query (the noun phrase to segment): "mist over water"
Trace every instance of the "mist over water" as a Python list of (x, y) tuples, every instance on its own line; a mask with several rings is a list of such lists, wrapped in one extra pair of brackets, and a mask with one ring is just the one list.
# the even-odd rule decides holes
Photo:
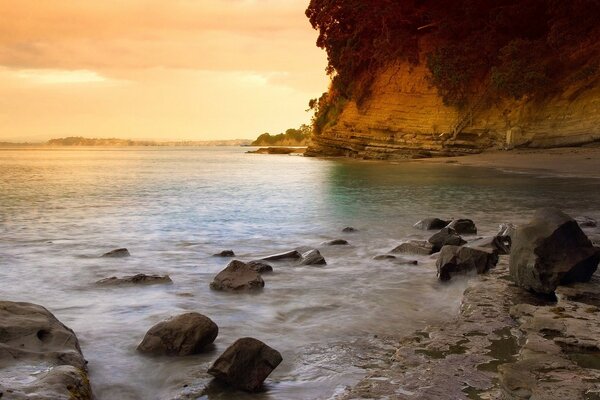
[[(43, 304), (77, 334), (89, 366), (93, 388), (98, 399), (165, 399), (198, 389), (211, 380), (205, 371), (223, 350), (239, 337), (252, 336), (281, 351), (285, 361), (268, 377), (268, 392), (245, 397), (265, 399), (328, 398), (363, 375), (359, 360), (375, 341), (374, 336), (400, 336), (452, 317), (458, 309), (465, 280), (440, 285), (435, 278), (435, 258), (418, 256), (419, 266), (371, 260), (409, 238), (426, 238), (431, 234), (411, 228), (415, 221), (425, 217), (465, 217), (474, 219), (482, 235), (495, 233), (500, 222), (522, 223), (540, 206), (558, 206), (568, 213), (599, 218), (600, 180), (546, 177), (443, 164), (353, 162), (298, 157), (244, 154), (245, 148), (130, 148), (126, 149), (0, 150), (0, 299)], [(187, 311), (196, 311), (211, 317), (219, 326), (219, 335), (211, 353), (182, 358), (146, 357), (134, 351), (147, 330), (162, 319)], [(246, 261), (300, 246), (318, 247), (329, 263), (323, 267), (298, 267), (289, 262), (273, 263), (275, 273), (262, 275), (266, 284), (262, 293), (234, 294), (211, 291), (207, 285), (229, 260), (211, 256), (221, 250), (233, 249), (237, 259)], [(94, 282), (105, 277), (136, 274), (169, 274), (175, 284), (138, 287), (97, 287)], [(106, 251), (126, 246), (133, 256), (125, 259), (98, 258)], [(207, 398), (240, 398), (238, 394), (215, 389)], [(348, 240), (352, 246), (322, 246), (323, 241), (340, 238)], [(346, 225), (359, 229), (355, 234), (340, 233)]]

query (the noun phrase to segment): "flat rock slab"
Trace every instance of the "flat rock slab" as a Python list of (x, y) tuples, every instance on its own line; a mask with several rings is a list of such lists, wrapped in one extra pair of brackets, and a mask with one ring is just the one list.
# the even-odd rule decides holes
[(269, 261), (293, 260), (301, 259), (302, 255), (299, 251), (295, 250), (294, 250), (286, 252), (280, 253), (279, 253), (267, 256), (260, 260)]
[(0, 301), (0, 390), (6, 399), (66, 400), (71, 399), (92, 400), (92, 394), (87, 373), (86, 362), (82, 355), (78, 340), (74, 332), (59, 321), (44, 307), (29, 303), (20, 303)]
[(128, 249), (124, 248), (120, 248), (108, 252), (102, 255), (102, 257), (107, 258), (120, 258), (129, 257), (130, 255)]
[(280, 353), (259, 340), (252, 338), (242, 338), (233, 343), (214, 363), (207, 372), (219, 380), (238, 389), (253, 392), (260, 390), (264, 381), (268, 376), (282, 361), (282, 357)]
[(226, 268), (219, 273), (210, 284), (210, 288), (214, 290), (231, 291), (244, 291), (259, 290), (264, 287), (264, 281), (261, 276), (260, 273), (256, 272), (255, 268), (243, 262), (237, 260), (233, 260), (228, 264)]
[(95, 283), (102, 286), (109, 286), (132, 285), (144, 285), (167, 284), (171, 284), (173, 283), (169, 275), (155, 275), (137, 274), (132, 276), (116, 277), (111, 277), (99, 280)]
[(218, 334), (218, 327), (210, 318), (198, 313), (193, 312), (180, 315), (161, 322), (155, 325), (148, 331), (140, 344), (138, 345), (137, 350), (141, 352), (156, 355), (183, 356), (200, 353), (204, 351), (207, 347), (214, 342)]
[(427, 241), (412, 240), (407, 242), (402, 243), (393, 249), (392, 248), (391, 253), (400, 254), (428, 255), (433, 254), (434, 250), (434, 246)]

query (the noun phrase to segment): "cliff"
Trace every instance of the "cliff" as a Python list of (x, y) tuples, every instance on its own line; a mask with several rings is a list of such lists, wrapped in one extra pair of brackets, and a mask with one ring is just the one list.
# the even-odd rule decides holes
[(428, 69), (423, 63), (415, 65), (404, 62), (395, 62), (381, 69), (375, 76), (369, 94), (359, 107), (355, 101), (346, 101), (336, 119), (329, 120), (319, 134), (314, 134), (306, 155), (313, 156), (344, 156), (369, 159), (386, 159), (468, 154), (494, 148), (533, 147), (552, 147), (578, 145), (600, 140), (600, 79), (597, 71), (584, 79), (573, 79), (582, 72), (575, 71), (564, 79), (561, 89), (542, 99), (532, 99), (527, 96), (519, 100), (496, 97), (491, 91), (484, 87), (471, 97), (475, 100), (461, 109), (445, 105), (437, 90), (430, 82)]

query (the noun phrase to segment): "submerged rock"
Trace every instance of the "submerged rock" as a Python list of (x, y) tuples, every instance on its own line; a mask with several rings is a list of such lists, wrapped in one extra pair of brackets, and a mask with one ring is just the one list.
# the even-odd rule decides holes
[(314, 249), (312, 249), (302, 254), (302, 257), (300, 261), (300, 265), (325, 265), (326, 261), (319, 251), (320, 250)]
[(395, 256), (396, 255), (388, 254), (384, 254), (382, 255), (378, 255), (374, 257), (373, 258), (373, 259), (378, 261), (387, 260), (392, 260), (399, 264), (413, 265), (417, 265), (419, 261), (415, 260), (411, 260)]
[(224, 250), (218, 253), (212, 255), (215, 257), (235, 257), (235, 254), (233, 250)]
[(214, 363), (207, 372), (224, 383), (239, 389), (251, 392), (257, 391), (261, 388), (264, 381), (268, 376), (282, 361), (282, 357), (280, 353), (259, 340), (252, 338), (242, 338), (233, 343)]
[(433, 245), (433, 252), (439, 252), (443, 246), (447, 245), (460, 246), (467, 243), (453, 228), (447, 227), (442, 229), (437, 233), (430, 237), (428, 241)]
[(201, 314), (194, 312), (190, 312), (169, 319), (161, 322), (153, 326), (146, 334), (142, 341), (136, 349), (140, 352), (157, 355), (184, 356), (199, 353), (206, 349), (208, 345), (212, 344), (218, 335), (218, 326), (209, 318)]
[(169, 275), (155, 275), (137, 274), (132, 276), (126, 276), (119, 278), (114, 276), (112, 277), (102, 279), (96, 282), (96, 284), (106, 286), (129, 285), (145, 285), (164, 284), (168, 284), (173, 283)]
[(82, 355), (78, 340), (74, 332), (59, 321), (45, 308), (36, 304), (0, 301), (0, 375), (2, 384), (0, 391), (6, 398), (46, 400), (68, 400), (72, 399), (89, 400), (93, 398), (86, 367), (86, 362)]
[(477, 229), (473, 221), (469, 219), (457, 219), (450, 222), (447, 227), (455, 230), (459, 234), (477, 234)]
[(410, 241), (402, 243), (390, 251), (393, 253), (410, 254), (423, 255), (428, 255), (433, 254), (434, 250), (434, 246), (428, 241), (410, 240)]
[(262, 289), (264, 286), (264, 282), (260, 274), (256, 272), (255, 268), (247, 264), (237, 260), (233, 260), (228, 264), (226, 268), (219, 273), (210, 284), (210, 288), (214, 290), (232, 291), (255, 290)]
[(348, 241), (347, 241), (343, 239), (336, 239), (334, 240), (329, 241), (322, 243), (325, 245), (331, 246), (342, 245), (347, 245), (349, 244)]
[(128, 249), (124, 248), (120, 248), (108, 252), (102, 255), (102, 257), (109, 258), (118, 258), (129, 257), (130, 255)]
[(397, 257), (391, 254), (384, 254), (382, 255), (378, 255), (372, 258), (375, 260), (379, 260), (377, 261), (384, 260), (395, 260)]
[(413, 225), (413, 227), (418, 229), (425, 230), (436, 230), (441, 229), (447, 226), (450, 222), (450, 221), (443, 220), (438, 218), (427, 218), (417, 222), (417, 223)]
[(579, 225), (581, 227), (596, 227), (597, 225), (597, 221), (593, 218), (585, 216), (580, 216), (575, 218), (575, 220)]
[(455, 274), (464, 274), (474, 270), (479, 274), (485, 273), (496, 265), (499, 259), (497, 253), (491, 249), (447, 245), (442, 248), (436, 264), (438, 278), (443, 281), (450, 280)]
[(358, 230), (352, 227), (346, 227), (342, 229), (342, 232), (347, 233), (352, 233), (357, 231)]
[(515, 283), (524, 288), (542, 294), (552, 294), (558, 285), (576, 282), (587, 282), (596, 270), (600, 259), (600, 249), (595, 248), (574, 219), (554, 208), (545, 208), (536, 211), (532, 220), (527, 224), (518, 227), (513, 239), (510, 261), (510, 273)]
[(301, 253), (300, 252), (296, 250), (292, 250), (292, 251), (281, 253), (270, 255), (261, 259), (261, 260), (268, 261), (277, 261), (289, 259), (298, 259), (302, 257)]
[(271, 272), (273, 271), (273, 267), (269, 264), (263, 261), (259, 260), (248, 261), (247, 265), (251, 267), (252, 269), (258, 273), (266, 273)]

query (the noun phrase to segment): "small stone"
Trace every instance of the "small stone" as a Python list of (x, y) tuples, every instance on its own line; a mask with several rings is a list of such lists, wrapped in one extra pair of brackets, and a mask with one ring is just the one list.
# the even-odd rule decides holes
[(319, 251), (317, 249), (313, 249), (302, 254), (302, 258), (300, 262), (301, 265), (325, 265), (326, 261)]
[(342, 232), (347, 233), (352, 233), (357, 231), (358, 230), (352, 227), (346, 227), (342, 229)]
[(233, 250), (224, 250), (220, 252), (213, 255), (215, 257), (235, 257), (235, 254)]
[(347, 245), (349, 244), (348, 241), (347, 241), (343, 239), (335, 239), (337, 240), (333, 240), (326, 242), (322, 243), (325, 245), (332, 246), (343, 245)]
[(102, 255), (102, 257), (109, 258), (118, 258), (129, 257), (130, 255), (128, 249), (124, 248), (120, 248), (108, 252)]

